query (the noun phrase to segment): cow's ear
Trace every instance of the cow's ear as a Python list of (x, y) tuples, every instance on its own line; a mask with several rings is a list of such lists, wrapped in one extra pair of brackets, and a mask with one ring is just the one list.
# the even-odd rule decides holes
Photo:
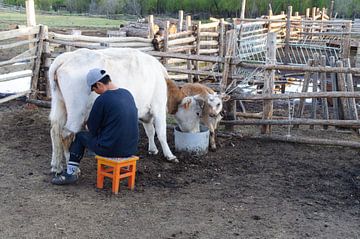
[(221, 93), (221, 96), (220, 96), (223, 102), (227, 102), (230, 98), (230, 96), (224, 93)]
[(205, 99), (199, 95), (195, 95), (194, 98), (195, 99), (197, 103), (200, 107), (202, 110), (205, 106)]

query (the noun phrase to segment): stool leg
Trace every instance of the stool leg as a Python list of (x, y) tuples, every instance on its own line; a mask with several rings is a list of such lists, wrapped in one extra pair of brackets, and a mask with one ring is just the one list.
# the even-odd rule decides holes
[(128, 178), (128, 188), (132, 190), (133, 190), (135, 185), (135, 181), (136, 165), (136, 161), (132, 163), (129, 167), (131, 174)]
[(101, 174), (101, 173), (103, 169), (102, 165), (100, 161), (98, 161), (97, 168), (97, 188), (103, 188), (104, 177), (105, 176)]
[(112, 191), (114, 194), (118, 194), (120, 183), (120, 167), (121, 166), (117, 165), (114, 167), (113, 176), (112, 187)]

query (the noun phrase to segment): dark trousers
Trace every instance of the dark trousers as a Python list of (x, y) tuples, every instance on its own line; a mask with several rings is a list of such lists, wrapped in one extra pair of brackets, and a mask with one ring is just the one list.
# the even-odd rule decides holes
[(87, 148), (91, 150), (92, 151), (96, 152), (95, 145), (93, 144), (94, 140), (94, 138), (89, 131), (81, 131), (77, 133), (76, 132), (75, 139), (72, 143), (69, 150), (70, 152), (70, 157), (69, 162), (74, 162), (79, 163), (82, 158), (84, 154), (85, 148)]

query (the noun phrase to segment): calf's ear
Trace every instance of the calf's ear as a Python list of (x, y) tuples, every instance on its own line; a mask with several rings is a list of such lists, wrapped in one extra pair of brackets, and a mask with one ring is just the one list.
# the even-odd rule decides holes
[(183, 109), (188, 110), (192, 101), (190, 97), (189, 99), (185, 100), (187, 101), (185, 102), (184, 103), (179, 106), (183, 108), (185, 108)]
[(205, 99), (203, 98), (199, 95), (195, 95), (194, 98), (199, 106), (200, 106), (201, 109), (203, 109), (205, 105)]
[(224, 93), (220, 93), (222, 94), (220, 96), (223, 102), (227, 102), (230, 98), (230, 96)]

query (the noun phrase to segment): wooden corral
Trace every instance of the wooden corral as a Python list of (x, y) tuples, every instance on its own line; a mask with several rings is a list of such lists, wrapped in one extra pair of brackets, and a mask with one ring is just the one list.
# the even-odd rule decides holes
[[(319, 10), (315, 8), (306, 11), (306, 15), (293, 14), (290, 6), (286, 14), (274, 15), (270, 11), (268, 16), (264, 16), (258, 19), (235, 19), (230, 23), (222, 19), (211, 18), (208, 23), (194, 22), (180, 10), (176, 31), (171, 30), (171, 21), (164, 22), (164, 31), (156, 31), (154, 16), (148, 17), (147, 33), (145, 37), (125, 37), (113, 32), (108, 33), (109, 37), (84, 36), (79, 32), (75, 32), (71, 35), (48, 32), (46, 27), (29, 28), (0, 33), (0, 40), (33, 34), (35, 39), (0, 45), (3, 49), (32, 43), (37, 45), (25, 57), (33, 73), (31, 93), (33, 102), (37, 99), (50, 98), (49, 90), (45, 87), (47, 72), (53, 58), (65, 51), (71, 51), (78, 48), (100, 49), (110, 47), (131, 47), (144, 51), (156, 57), (165, 65), (171, 76), (180, 85), (185, 82), (201, 82), (220, 92), (230, 94), (232, 101), (225, 106), (227, 114), (223, 122), (229, 129), (236, 125), (261, 125), (261, 133), (269, 135), (271, 131), (271, 125), (293, 125), (296, 129), (299, 125), (322, 126), (325, 130), (329, 126), (359, 128), (356, 99), (360, 97), (360, 92), (356, 92), (353, 75), (360, 74), (360, 67), (351, 67), (350, 50), (354, 46), (353, 39), (358, 34), (351, 31), (352, 21), (340, 20), (332, 20), (326, 13), (326, 9)], [(302, 85), (302, 92), (276, 94), (274, 90), (277, 78), (281, 78), (278, 73), (303, 73), (305, 77), (297, 79)], [(285, 118), (274, 114), (274, 100), (286, 100), (294, 109), (294, 113)], [(258, 112), (246, 112), (243, 102), (256, 101), (262, 103), (262, 110)], [(262, 86), (261, 94), (244, 93), (244, 89), (249, 87), (253, 81)], [(11, 65), (17, 59), (11, 59), (4, 62), (0, 62), (0, 66)], [(305, 107), (305, 99), (312, 99), (312, 107)], [(20, 66), (7, 66), (1, 73), (14, 69)], [(261, 114), (261, 119), (248, 119), (252, 116), (256, 118)], [(242, 112), (239, 112), (237, 104), (241, 105)], [(292, 99), (300, 99), (296, 105)], [(238, 117), (246, 114), (245, 120)], [(305, 143), (306, 139), (297, 139)], [(309, 92), (310, 83), (313, 90)]]

